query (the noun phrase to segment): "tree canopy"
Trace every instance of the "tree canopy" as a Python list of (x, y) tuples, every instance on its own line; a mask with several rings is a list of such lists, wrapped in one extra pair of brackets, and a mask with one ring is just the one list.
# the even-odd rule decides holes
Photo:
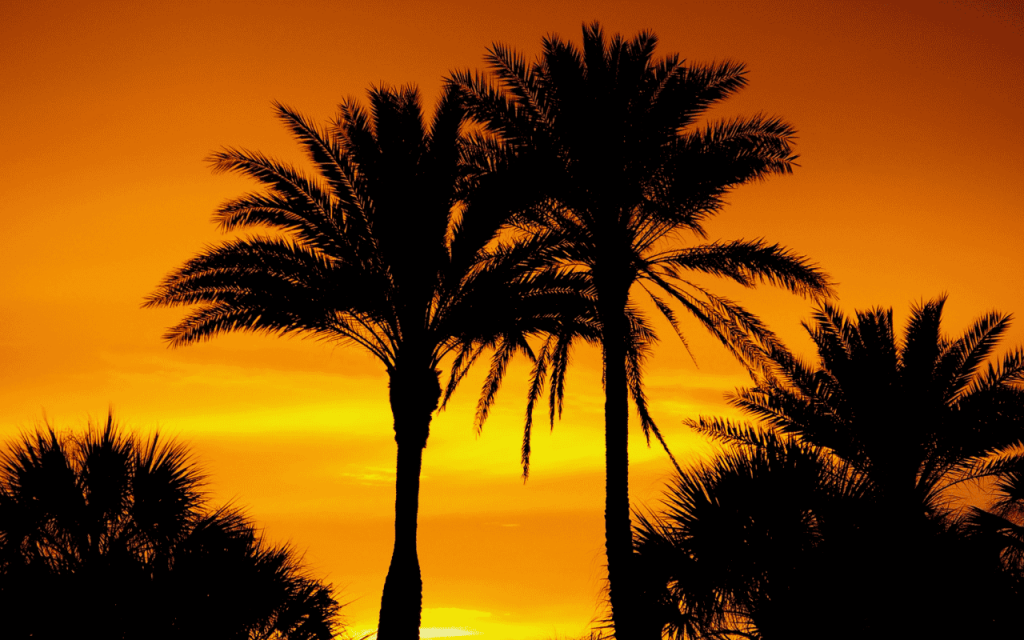
[(205, 478), (183, 445), (154, 435), (147, 439), (123, 431), (110, 416), (102, 427), (93, 426), (83, 433), (60, 432), (49, 426), (8, 444), (0, 459), (0, 603), (3, 607), (3, 637), (56, 639), (78, 634), (122, 639), (212, 637), (246, 640), (328, 640), (340, 632), (340, 607), (329, 586), (309, 575), (295, 549), (266, 543), (251, 520), (237, 507), (211, 508), (204, 493)]

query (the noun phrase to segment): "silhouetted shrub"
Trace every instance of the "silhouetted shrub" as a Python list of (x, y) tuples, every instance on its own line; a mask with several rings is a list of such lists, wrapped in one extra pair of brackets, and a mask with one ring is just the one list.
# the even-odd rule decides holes
[[(773, 365), (755, 379), (755, 386), (732, 393), (730, 403), (756, 418), (754, 424), (714, 417), (686, 421), (692, 428), (730, 446), (713, 463), (680, 476), (668, 491), (662, 513), (638, 519), (637, 560), (649, 616), (675, 638), (719, 637), (729, 633), (762, 639), (816, 636), (836, 638), (895, 637), (1012, 637), (1018, 635), (1024, 577), (1024, 348), (1015, 348), (998, 360), (991, 357), (1011, 318), (994, 312), (981, 317), (961, 337), (947, 337), (940, 329), (944, 296), (913, 307), (903, 339), (896, 338), (891, 309), (862, 311), (851, 318), (825, 304), (805, 326), (818, 351), (817, 363), (805, 364), (781, 347), (767, 355)], [(990, 509), (957, 507), (954, 489), (970, 480), (992, 490)]]
[(337, 631), (339, 607), (328, 586), (308, 576), (291, 548), (270, 546), (261, 539), (251, 521), (235, 508), (210, 509), (202, 492), (204, 480), (184, 446), (154, 436), (147, 440), (121, 432), (109, 416), (103, 429), (91, 428), (84, 434), (57, 433), (51, 426), (13, 442), (0, 458), (0, 638), (182, 638), (327, 640)]

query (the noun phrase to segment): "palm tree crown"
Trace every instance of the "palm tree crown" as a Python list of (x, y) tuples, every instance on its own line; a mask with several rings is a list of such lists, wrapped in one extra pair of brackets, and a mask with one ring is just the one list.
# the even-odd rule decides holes
[[(817, 362), (806, 364), (781, 347), (769, 354), (771, 365), (753, 387), (737, 390), (729, 402), (757, 419), (758, 426), (710, 417), (685, 421), (696, 430), (762, 456), (775, 451), (776, 470), (746, 476), (747, 485), (777, 482), (779, 463), (799, 461), (792, 451), (813, 453), (818, 478), (798, 478), (801, 488), (778, 492), (772, 507), (775, 519), (792, 503), (801, 507), (800, 515), (789, 517), (791, 530), (817, 533), (816, 551), (787, 561), (806, 572), (800, 581), (789, 580), (778, 571), (756, 580), (774, 580), (765, 603), (746, 603), (742, 609), (759, 625), (767, 619), (777, 623), (808, 615), (778, 609), (788, 589), (802, 588), (802, 600), (820, 620), (845, 616), (827, 601), (864, 612), (848, 630), (855, 637), (892, 633), (933, 637), (960, 631), (996, 635), (1010, 623), (1020, 588), (1021, 564), (1013, 549), (1019, 546), (1019, 481), (1024, 433), (1024, 348), (1013, 349), (998, 362), (992, 358), (996, 345), (1009, 326), (1011, 316), (997, 313), (984, 314), (960, 337), (945, 336), (940, 328), (945, 295), (913, 307), (903, 338), (897, 338), (891, 309), (860, 310), (850, 319), (832, 306), (822, 305), (805, 326), (817, 349)], [(683, 535), (644, 522), (644, 543), (672, 536), (692, 559), (699, 529), (711, 542), (742, 533), (734, 522), (732, 533), (708, 533), (713, 524), (708, 518), (696, 528), (697, 514), (688, 506), (669, 514)], [(994, 478), (1001, 497), (994, 510), (957, 508), (953, 488), (966, 482)], [(717, 477), (695, 492), (691, 484), (680, 484), (679, 495), (705, 495), (708, 513), (727, 511)], [(807, 493), (848, 495), (844, 502), (800, 500)], [(831, 582), (813, 568), (816, 563), (841, 572), (842, 584)], [(748, 544), (749, 554), (778, 555), (767, 545)], [(771, 542), (799, 537), (777, 526)], [(732, 512), (758, 509), (755, 504), (737, 500)], [(761, 574), (750, 565), (739, 574), (748, 581)], [(785, 442), (791, 451), (781, 456), (771, 442)], [(944, 614), (953, 607), (966, 612), (951, 621)], [(708, 593), (708, 582), (691, 581), (699, 593)], [(813, 598), (815, 590), (831, 595), (824, 600)], [(705, 553), (705, 573), (715, 560)], [(916, 599), (908, 614), (907, 594)], [(645, 551), (657, 551), (658, 545), (646, 544)], [(758, 632), (765, 637), (772, 635), (767, 627)]]
[(731, 403), (771, 426), (833, 452), (865, 473), (897, 510), (924, 515), (937, 511), (946, 503), (944, 493), (954, 485), (996, 470), (983, 461), (1022, 443), (1024, 436), (1023, 392), (1019, 385), (1024, 379), (1024, 350), (1018, 348), (1005, 355), (1001, 362), (986, 364), (999, 340), (1010, 325), (1011, 316), (992, 312), (981, 317), (959, 338), (943, 335), (940, 324), (945, 295), (913, 307), (903, 339), (896, 339), (891, 308), (860, 311), (849, 319), (831, 305), (822, 305), (805, 327), (817, 347), (818, 361), (814, 366), (802, 362), (782, 348), (771, 355), (776, 375), (761, 379), (756, 387), (736, 391)]
[(547, 286), (559, 276), (531, 277), (533, 248), (527, 243), (513, 247), (495, 238), (505, 219), (501, 202), (491, 195), (495, 179), (475, 168), (479, 149), (466, 144), (462, 131), (465, 113), (456, 91), (445, 90), (431, 122), (425, 124), (415, 89), (371, 89), (369, 112), (353, 101), (345, 101), (329, 131), (321, 130), (294, 111), (278, 103), (276, 112), (305, 150), (319, 175), (314, 179), (258, 153), (229, 148), (211, 156), (214, 170), (237, 172), (258, 180), (267, 190), (231, 200), (218, 209), (215, 219), (225, 231), (263, 226), (281, 233), (276, 236), (251, 235), (205, 250), (167, 277), (146, 302), (147, 306), (199, 305), (165, 336), (172, 345), (189, 344), (228, 331), (250, 331), (278, 334), (297, 332), (327, 340), (357, 344), (380, 360), (387, 369), (398, 454), (395, 550), (382, 601), (380, 638), (418, 636), (422, 591), (416, 548), (416, 521), (421, 454), (428, 438), (431, 416), (442, 397), (439, 366), (446, 355), (455, 354), (447, 397), (483, 348), (509, 341), (522, 344), (533, 331), (556, 326), (552, 309), (561, 290)]
[(651, 514), (638, 513), (636, 531), (638, 568), (648, 616), (671, 638), (685, 639), (737, 637), (769, 639), (807, 636), (807, 629), (827, 629), (829, 637), (855, 638), (870, 634), (872, 627), (862, 622), (869, 617), (848, 615), (869, 603), (864, 592), (867, 581), (859, 580), (872, 556), (857, 533), (868, 520), (874, 497), (871, 485), (847, 463), (821, 449), (775, 431), (732, 428), (728, 445), (710, 462), (682, 472), (667, 488), (662, 508)]
[(242, 640), (330, 640), (337, 631), (339, 606), (328, 587), (308, 577), (291, 548), (267, 546), (249, 519), (237, 508), (209, 509), (202, 490), (204, 478), (183, 446), (154, 436), (147, 440), (122, 432), (109, 416), (104, 426), (81, 435), (57, 433), (52, 427), (12, 442), (0, 458), (0, 599), (3, 603), (5, 638), (65, 638), (71, 626), (95, 637), (138, 638), (218, 637)]
[[(803, 258), (778, 245), (756, 241), (710, 242), (680, 249), (676, 243), (686, 233), (705, 239), (704, 222), (722, 208), (724, 195), (733, 187), (793, 169), (792, 127), (777, 118), (760, 116), (696, 126), (707, 110), (745, 86), (745, 68), (740, 64), (688, 65), (676, 56), (655, 59), (656, 36), (645, 31), (628, 42), (619, 36), (607, 40), (597, 23), (584, 28), (582, 50), (556, 37), (544, 38), (542, 55), (531, 65), (511, 49), (496, 44), (486, 57), (494, 77), (460, 71), (452, 79), (466, 97), (469, 110), (492, 138), (507, 148), (537, 195), (516, 221), (523, 230), (546, 233), (553, 247), (547, 255), (560, 269), (581, 274), (594, 301), (604, 364), (608, 503), (605, 510), (612, 615), (618, 637), (626, 640), (639, 632), (628, 611), (626, 583), (632, 547), (629, 524), (627, 438), (628, 396), (636, 403), (645, 434), (658, 434), (648, 413), (641, 380), (642, 353), (654, 337), (636, 302), (642, 290), (679, 333), (676, 311), (680, 307), (693, 316), (744, 362), (752, 362), (762, 346), (775, 343), (772, 334), (746, 309), (682, 277), (689, 271), (725, 277), (749, 286), (766, 282), (813, 298), (831, 293), (826, 276)], [(553, 336), (539, 353), (530, 400), (531, 407), (549, 364), (553, 370), (552, 393), (560, 393), (571, 333)], [(524, 444), (524, 464), (529, 453), (528, 442)]]

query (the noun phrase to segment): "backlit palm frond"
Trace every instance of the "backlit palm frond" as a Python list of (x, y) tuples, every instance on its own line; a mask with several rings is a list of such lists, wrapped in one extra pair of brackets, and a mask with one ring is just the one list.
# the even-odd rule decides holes
[(761, 343), (774, 340), (770, 332), (759, 335), (751, 332), (751, 328), (756, 328), (756, 322), (751, 326), (744, 326), (752, 323), (752, 317), (742, 312), (733, 313), (738, 310), (731, 302), (714, 299), (701, 300), (678, 285), (666, 280), (655, 274), (649, 274), (649, 278), (663, 289), (695, 319), (713, 335), (742, 363), (753, 371), (762, 368), (765, 360), (764, 349)]
[(343, 310), (336, 310), (331, 318), (327, 327), (316, 335), (344, 344), (349, 343), (355, 344), (367, 350), (383, 364), (390, 373), (394, 370), (402, 342), (402, 337), (391, 317), (376, 317), (353, 313)]
[(452, 73), (450, 82), (459, 90), (471, 120), (475, 123), (482, 125), (487, 132), (496, 136), (500, 141), (510, 144), (516, 149), (527, 148), (534, 134), (529, 120), (523, 117), (524, 108), (513, 95), (508, 93), (500, 82), (480, 73), (465, 70)]
[(694, 302), (699, 302), (705, 312), (723, 331), (722, 335), (726, 340), (722, 343), (752, 372), (770, 373), (772, 364), (768, 358), (769, 354), (781, 351), (784, 347), (775, 334), (755, 315), (737, 303), (712, 293), (708, 290), (691, 282), (684, 281), (686, 285), (699, 292), (705, 301), (701, 302), (694, 298)]
[[(340, 288), (331, 278), (338, 273), (345, 275), (346, 265), (335, 262), (322, 254), (283, 238), (251, 237), (234, 240), (209, 248), (191, 259), (163, 280), (156, 291), (145, 299), (144, 307), (176, 306), (225, 300), (266, 287), (276, 287), (280, 296), (288, 289), (309, 291)], [(355, 291), (365, 290), (365, 285), (357, 281), (349, 283)], [(358, 300), (361, 306), (366, 306), (367, 300)]]
[[(310, 160), (329, 187), (338, 204), (338, 209), (343, 212), (349, 211), (353, 206), (355, 197), (349, 179), (350, 169), (343, 160), (343, 152), (338, 146), (336, 140), (328, 131), (321, 128), (293, 109), (275, 100), (273, 104), (278, 117), (301, 144)], [(344, 221), (337, 221), (340, 226)]]
[(510, 47), (497, 43), (489, 48), (484, 59), (502, 87), (513, 97), (520, 112), (516, 114), (527, 120), (545, 120), (544, 106), (541, 101), (538, 79), (523, 55)]
[(825, 302), (815, 308), (812, 314), (812, 321), (802, 323), (810, 338), (815, 344), (822, 368), (828, 371), (837, 378), (841, 378), (848, 367), (848, 363), (859, 340), (856, 325), (852, 323), (836, 308)]
[(706, 65), (694, 64), (686, 64), (675, 59), (669, 59), (657, 75), (665, 74), (660, 89), (655, 95), (657, 110), (664, 113), (661, 118), (674, 120), (674, 129), (678, 131), (694, 124), (702, 114), (715, 104), (726, 99), (747, 85), (746, 75), (747, 71), (744, 64), (726, 60), (718, 63)]
[(948, 350), (948, 344), (941, 331), (941, 315), (946, 299), (944, 294), (932, 300), (912, 305), (910, 315), (900, 344), (901, 364), (905, 375), (912, 381), (917, 381), (921, 384), (931, 381), (936, 374), (935, 369), (941, 355)]
[(841, 499), (814, 492), (814, 480), (821, 473), (822, 461), (812, 452), (804, 450), (791, 440), (772, 441), (763, 446), (727, 450), (711, 463), (688, 470), (676, 477), (663, 499), (661, 511), (652, 517), (637, 517), (637, 554), (645, 592), (659, 593), (662, 606), (651, 614), (664, 616), (662, 622), (671, 637), (696, 638), (760, 637), (760, 628), (769, 629), (780, 612), (769, 602), (792, 588), (802, 588), (799, 574), (791, 574), (787, 568), (802, 561), (812, 563), (820, 537), (816, 519), (841, 508)]
[(353, 195), (353, 206), (348, 215), (358, 214), (355, 221), (346, 220), (346, 229), (360, 238), (366, 237), (370, 241), (374, 240), (371, 229), (376, 216), (376, 205), (370, 192), (370, 185), (378, 167), (377, 159), (379, 150), (368, 112), (359, 102), (353, 99), (348, 99), (340, 103), (338, 113), (331, 122), (328, 132), (339, 150), (338, 163), (349, 193)]
[(775, 387), (764, 389), (760, 388), (738, 389), (726, 396), (729, 403), (763, 423), (784, 433), (798, 436), (818, 446), (849, 452), (850, 442), (847, 424), (831, 405), (816, 400), (797, 391)]
[[(649, 96), (649, 102), (652, 109), (657, 105), (665, 105), (664, 112), (673, 114), (679, 111), (677, 104), (672, 104), (672, 97), (670, 93), (665, 93), (670, 83), (678, 82), (678, 75), (684, 71), (684, 62), (678, 54), (668, 54), (663, 58), (649, 61), (649, 67), (650, 73), (646, 75), (644, 93)], [(675, 125), (675, 130), (681, 127)]]
[(452, 217), (455, 203), (464, 200), (469, 191), (469, 177), (480, 174), (480, 168), (468, 163), (463, 132), (466, 120), (465, 108), (457, 90), (449, 85), (444, 91), (429, 125), (427, 136), (428, 147), (419, 164), (420, 185), (424, 192), (423, 197), (425, 202), (447, 203), (444, 219), (444, 231), (448, 233), (452, 226)]
[[(172, 327), (164, 334), (164, 338), (173, 347), (186, 345), (208, 340), (217, 335), (234, 331), (245, 331), (275, 335), (281, 335), (310, 329), (310, 324), (307, 319), (285, 312), (266, 311), (262, 306), (247, 306), (236, 303), (211, 303), (194, 309), (176, 325)], [(315, 328), (321, 329), (322, 325)]]
[(668, 320), (677, 337), (689, 356), (694, 365), (698, 366), (694, 355), (690, 348), (689, 343), (684, 334), (677, 318), (676, 313), (668, 303), (647, 287), (641, 278), (639, 283), (654, 303), (659, 312)]
[(988, 359), (997, 344), (1010, 325), (1010, 316), (1005, 314), (989, 313), (980, 318), (959, 338), (950, 342), (947, 350), (936, 364), (936, 374), (939, 378), (939, 382), (944, 385), (943, 394), (952, 405), (964, 398), (971, 388), (971, 383), (978, 379), (978, 370)]
[(368, 92), (373, 135), (375, 142), (374, 147), (379, 151), (375, 158), (380, 164), (371, 179), (385, 179), (388, 175), (388, 168), (393, 170), (404, 164), (412, 165), (418, 162), (426, 150), (426, 132), (417, 88), (406, 86), (396, 89), (383, 85), (371, 88)]
[[(166, 338), (174, 345), (188, 344), (234, 330), (256, 331), (276, 334), (306, 331), (322, 335), (337, 331), (336, 311), (346, 308), (378, 325), (387, 317), (382, 312), (382, 292), (355, 271), (281, 239), (251, 238), (231, 241), (197, 256), (166, 278), (156, 292), (147, 298), (145, 306), (180, 306), (205, 304), (167, 332)], [(365, 340), (357, 335), (352, 338), (369, 348)], [(377, 327), (393, 334), (395, 328)]]
[(894, 389), (898, 383), (896, 379), (900, 365), (900, 358), (891, 309), (876, 309), (856, 312), (856, 340), (850, 340), (855, 371), (861, 373), (870, 372), (870, 375), (858, 375), (856, 379), (849, 381), (853, 384), (874, 377), (873, 386), (878, 386), (879, 380), (884, 380), (886, 385)]
[(773, 430), (760, 428), (749, 422), (732, 420), (725, 418), (700, 416), (696, 419), (688, 418), (683, 420), (683, 425), (704, 436), (727, 445), (756, 447), (765, 446), (771, 442), (778, 442), (779, 435)]
[(564, 406), (565, 390), (568, 368), (571, 361), (571, 353), (574, 340), (571, 331), (565, 331), (555, 334), (556, 340), (554, 348), (551, 353), (551, 364), (552, 368), (549, 397), (549, 423), (552, 430), (556, 419), (561, 419)]
[[(326, 219), (331, 218), (335, 205), (331, 195), (316, 180), (307, 178), (291, 167), (266, 156), (261, 153), (228, 147), (209, 156), (207, 160), (215, 173), (234, 172), (257, 180), (272, 192), (282, 195), (290, 201), (296, 203), (295, 209), (302, 210), (309, 209)], [(222, 219), (218, 221), (228, 229), (236, 223), (228, 219)]]
[(374, 184), (381, 170), (379, 159), (380, 149), (375, 134), (371, 115), (366, 108), (352, 97), (339, 104), (338, 111), (330, 126), (329, 131), (341, 152), (340, 160), (350, 189), (355, 197), (354, 203), (359, 214), (357, 230), (374, 242), (373, 228), (377, 217), (377, 204), (374, 199)]
[(220, 205), (215, 212), (215, 217), (224, 231), (255, 226), (267, 226), (292, 234), (296, 241), (315, 250), (320, 251), (344, 258), (353, 256), (352, 246), (339, 243), (340, 233), (333, 219), (322, 217), (318, 212), (294, 208), (296, 203), (279, 193), (270, 192), (266, 193), (251, 193), (228, 201)]
[(137, 447), (132, 465), (134, 469), (131, 519), (139, 529), (140, 539), (153, 541), (146, 551), (151, 554), (160, 553), (161, 547), (179, 540), (192, 521), (190, 514), (204, 505), (204, 495), (201, 489), (207, 479), (182, 443), (164, 439), (155, 433), (151, 438)]
[(539, 76), (538, 83), (543, 86), (545, 101), (548, 110), (545, 114), (545, 123), (550, 125), (564, 119), (563, 114), (570, 113), (575, 102), (586, 95), (584, 80), (587, 71), (583, 53), (574, 45), (555, 36), (545, 36), (542, 40), (542, 54), (534, 69), (535, 74)]
[(494, 402), (507, 368), (508, 364), (516, 353), (520, 351), (535, 359), (532, 351), (527, 342), (514, 339), (502, 339), (496, 344), (492, 355), (490, 368), (483, 384), (474, 419), (474, 425), (478, 434), (482, 429), (483, 425), (489, 414), (490, 409)]
[(1019, 389), (1024, 380), (1024, 348), (1019, 347), (1007, 353), (1001, 362), (989, 365), (982, 374), (976, 376), (961, 403), (973, 396), (986, 394), (989, 390), (1004, 387), (1015, 387)]
[(714, 122), (702, 129), (687, 131), (679, 137), (675, 151), (680, 159), (700, 157), (702, 164), (695, 169), (697, 181), (713, 184), (716, 180), (722, 188), (765, 178), (772, 174), (791, 174), (797, 157), (793, 152), (791, 143), (796, 133), (794, 127), (777, 117), (756, 115), (751, 117)]
[(641, 427), (649, 447), (652, 432), (666, 452), (675, 468), (679, 471), (679, 465), (664, 439), (660, 431), (649, 412), (647, 397), (643, 387), (643, 365), (650, 350), (650, 346), (657, 341), (657, 337), (653, 330), (634, 309), (627, 309), (631, 325), (630, 335), (631, 339), (626, 352), (626, 371), (628, 392), (636, 407), (640, 420)]
[(521, 448), (521, 461), (524, 481), (528, 478), (532, 446), (533, 411), (536, 403), (541, 396), (543, 392), (548, 370), (550, 357), (549, 353), (556, 338), (549, 335), (536, 355), (530, 377), (530, 383), (528, 393), (523, 436)]
[(674, 233), (678, 233), (685, 230), (693, 233), (699, 237), (704, 230), (692, 221), (684, 221), (683, 216), (675, 217), (669, 217), (658, 215), (658, 205), (651, 206), (650, 200), (646, 196), (642, 202), (632, 210), (628, 227), (631, 240), (630, 245), (637, 254), (644, 257), (644, 263), (648, 265), (655, 264), (658, 253), (653, 253), (653, 247)]
[(1006, 386), (995, 386), (977, 394), (967, 395), (954, 407), (949, 410), (950, 415), (945, 418), (943, 428), (937, 429), (934, 438), (934, 456), (942, 459), (947, 466), (953, 467), (964, 463), (969, 468), (976, 461), (1003, 454), (1024, 445), (1024, 390)]
[(786, 289), (796, 294), (818, 300), (834, 295), (834, 291), (825, 272), (805, 258), (777, 244), (768, 244), (761, 239), (751, 241), (713, 242), (654, 255), (647, 261), (651, 264), (667, 265), (678, 278), (679, 270), (694, 271), (731, 279), (745, 286), (752, 286), (756, 283), (768, 284)]
[(449, 351), (453, 351), (455, 355), (450, 366), (450, 375), (441, 400), (440, 408), (444, 410), (448, 401), (462, 380), (479, 357), (487, 347), (486, 343), (458, 340)]

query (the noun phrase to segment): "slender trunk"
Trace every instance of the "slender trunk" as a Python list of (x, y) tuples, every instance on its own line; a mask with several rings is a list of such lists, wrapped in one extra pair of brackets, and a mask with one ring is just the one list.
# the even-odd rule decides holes
[(409, 376), (397, 373), (391, 374), (390, 395), (397, 448), (394, 550), (383, 590), (377, 640), (418, 640), (422, 606), (422, 583), (417, 548), (418, 495), (423, 450), (426, 445), (432, 412), (436, 409), (441, 392), (436, 372), (430, 371), (428, 375)]
[(381, 605), (378, 638), (382, 640), (392, 639), (403, 640), (418, 638), (422, 605), (422, 583), (416, 543), (419, 481), (423, 448), (413, 443), (403, 443), (399, 440), (397, 453), (395, 533), (394, 549), (384, 587)]
[(609, 589), (609, 598), (616, 640), (634, 640), (638, 637), (635, 600), (636, 590), (633, 583), (633, 550), (628, 483), (628, 383), (625, 363), (627, 350), (628, 330), (625, 320), (625, 295), (612, 296), (612, 303), (602, 308), (603, 344), (603, 360), (606, 398), (605, 409), (606, 495), (605, 518)]

